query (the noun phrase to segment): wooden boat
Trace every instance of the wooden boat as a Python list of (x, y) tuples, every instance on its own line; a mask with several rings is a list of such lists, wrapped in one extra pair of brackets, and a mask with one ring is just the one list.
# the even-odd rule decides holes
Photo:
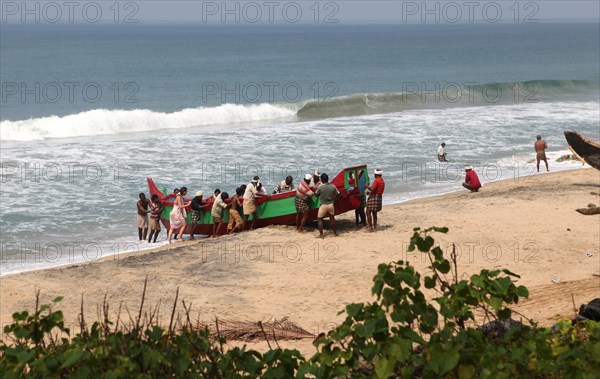
[(600, 170), (600, 143), (589, 139), (574, 131), (564, 131), (565, 136), (569, 147), (572, 152), (581, 158), (585, 162), (595, 169)]
[[(340, 195), (334, 203), (335, 214), (341, 214), (360, 207), (360, 194), (364, 192), (370, 183), (366, 165), (344, 168), (329, 182), (338, 188)], [(295, 225), (296, 220), (295, 197), (296, 190), (273, 195), (269, 198), (257, 198), (257, 205), (258, 218), (255, 224), (256, 228), (272, 225)], [(156, 194), (165, 206), (161, 216), (161, 220), (166, 229), (170, 229), (169, 215), (173, 207), (174, 194), (167, 194), (166, 186), (161, 192), (151, 178), (147, 178), (150, 195)], [(213, 226), (211, 211), (214, 200), (214, 195), (204, 200), (206, 204), (200, 218), (199, 223), (194, 230), (194, 234), (203, 235), (211, 235)], [(313, 220), (317, 218), (317, 213), (320, 203), (317, 196), (309, 197), (308, 203), (310, 208), (308, 220)], [(191, 214), (189, 205), (185, 208), (187, 213), (186, 221), (187, 227), (183, 234), (191, 234)], [(226, 209), (223, 220), (225, 224), (229, 221), (229, 211)], [(221, 227), (220, 234), (226, 234), (226, 225)], [(184, 202), (191, 202), (190, 198), (185, 198)], [(250, 228), (250, 223), (246, 222), (246, 229)], [(177, 228), (176, 233), (181, 233)], [(231, 199), (226, 200), (228, 204)], [(252, 221), (252, 216), (248, 219)]]

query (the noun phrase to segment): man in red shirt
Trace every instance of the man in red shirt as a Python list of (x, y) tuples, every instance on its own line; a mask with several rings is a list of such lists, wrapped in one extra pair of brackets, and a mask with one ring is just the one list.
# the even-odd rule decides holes
[(377, 213), (382, 210), (382, 195), (384, 191), (385, 187), (385, 183), (382, 177), (383, 173), (381, 169), (375, 169), (374, 174), (375, 178), (373, 182), (368, 188), (370, 192), (367, 202), (366, 211), (367, 209), (367, 219), (369, 226), (369, 232), (374, 232), (377, 226)]
[(462, 185), (473, 192), (477, 192), (481, 188), (481, 184), (477, 175), (474, 171), (472, 166), (468, 166), (464, 168), (466, 172), (465, 181)]

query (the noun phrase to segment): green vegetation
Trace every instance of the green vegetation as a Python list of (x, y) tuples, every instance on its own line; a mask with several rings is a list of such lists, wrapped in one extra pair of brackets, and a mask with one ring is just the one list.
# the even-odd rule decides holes
[[(446, 233), (447, 228), (434, 228), (424, 230), (415, 229), (409, 249), (426, 253), (430, 261), (430, 274), (424, 277), (409, 264), (402, 261), (379, 265), (372, 289), (376, 301), (346, 305), (346, 318), (338, 327), (314, 340), (319, 353), (307, 360), (296, 350), (272, 349), (263, 354), (246, 348), (223, 349), (224, 338), (211, 338), (207, 328), (194, 328), (188, 318), (180, 330), (164, 329), (151, 320), (141, 323), (141, 313), (127, 325), (114, 325), (107, 317), (87, 328), (81, 318), (79, 332), (74, 337), (64, 324), (62, 312), (44, 304), (32, 314), (26, 311), (13, 314), (13, 324), (3, 327), (7, 341), (0, 341), (0, 377), (5, 378), (132, 378), (256, 378), (333, 378), (337, 377), (470, 378), (477, 377), (600, 378), (600, 322), (572, 325), (570, 320), (562, 321), (555, 329), (541, 328), (529, 320), (526, 325), (509, 320), (516, 313), (510, 307), (528, 296), (528, 289), (514, 284), (515, 274), (507, 270), (484, 270), (466, 280), (459, 280), (453, 252), (447, 260), (430, 235), (435, 232)], [(428, 301), (422, 288), (436, 293), (432, 301)], [(476, 320), (493, 321), (482, 327), (476, 327)]]

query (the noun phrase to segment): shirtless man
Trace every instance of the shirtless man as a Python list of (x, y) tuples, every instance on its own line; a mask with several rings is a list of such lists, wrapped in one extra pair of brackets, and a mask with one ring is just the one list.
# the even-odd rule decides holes
[(138, 231), (139, 241), (146, 240), (149, 222), (148, 221), (150, 210), (147, 209), (150, 204), (144, 193), (139, 193), (139, 199), (141, 199), (137, 201), (137, 217)]
[(233, 196), (231, 203), (231, 207), (229, 211), (229, 221), (227, 227), (227, 235), (234, 233), (241, 229), (242, 223), (242, 219), (240, 215), (239, 210), (243, 207), (239, 199), (243, 197), (244, 191), (240, 186), (236, 190), (236, 195)]
[(545, 163), (547, 171), (549, 171), (547, 157), (546, 159), (545, 150), (548, 147), (546, 142), (545, 141), (541, 139), (541, 135), (537, 135), (536, 139), (537, 139), (535, 143), (534, 144), (534, 148), (536, 152), (537, 168), (537, 172), (539, 172), (540, 161), (543, 160)]

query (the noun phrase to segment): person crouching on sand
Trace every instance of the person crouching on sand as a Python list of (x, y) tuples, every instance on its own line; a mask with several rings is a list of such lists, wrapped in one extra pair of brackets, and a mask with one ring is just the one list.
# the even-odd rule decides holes
[(377, 217), (377, 213), (382, 210), (382, 196), (384, 192), (385, 187), (385, 183), (382, 177), (383, 173), (382, 169), (375, 169), (374, 174), (375, 178), (373, 182), (368, 188), (370, 192), (367, 202), (366, 210), (369, 227), (368, 231), (372, 232), (376, 231), (378, 218)]
[[(158, 236), (161, 230), (160, 223), (160, 216), (164, 208), (164, 206), (160, 200), (158, 195), (154, 194), (151, 198), (150, 213), (150, 234), (148, 240), (149, 243), (156, 242)], [(152, 240), (154, 235), (154, 240)]]
[(481, 184), (477, 175), (474, 170), (472, 166), (466, 166), (465, 169), (466, 173), (465, 180), (465, 182), (461, 184), (467, 189), (468, 189), (473, 192), (477, 192), (481, 188)]
[(187, 225), (185, 219), (187, 215), (185, 210), (185, 206), (188, 206), (184, 202), (183, 198), (187, 193), (187, 187), (181, 187), (174, 201), (173, 209), (170, 213), (170, 228), (168, 234), (168, 242), (171, 243), (172, 236), (175, 229), (180, 229), (179, 234), (179, 241), (183, 241), (183, 234)]
[(212, 207), (211, 214), (213, 218), (213, 230), (212, 239), (218, 236), (221, 226), (222, 228), (223, 221), (222, 221), (225, 209), (231, 207), (225, 202), (229, 197), (228, 192), (223, 192), (216, 196)]
[(328, 215), (329, 215), (330, 222), (335, 236), (337, 236), (337, 233), (335, 215), (334, 202), (340, 193), (336, 187), (328, 182), (329, 179), (327, 174), (323, 173), (320, 178), (321, 185), (316, 189), (315, 195), (319, 196), (320, 202), (320, 206), (318, 212), (318, 227), (321, 238), (324, 238), (323, 229), (323, 218)]

